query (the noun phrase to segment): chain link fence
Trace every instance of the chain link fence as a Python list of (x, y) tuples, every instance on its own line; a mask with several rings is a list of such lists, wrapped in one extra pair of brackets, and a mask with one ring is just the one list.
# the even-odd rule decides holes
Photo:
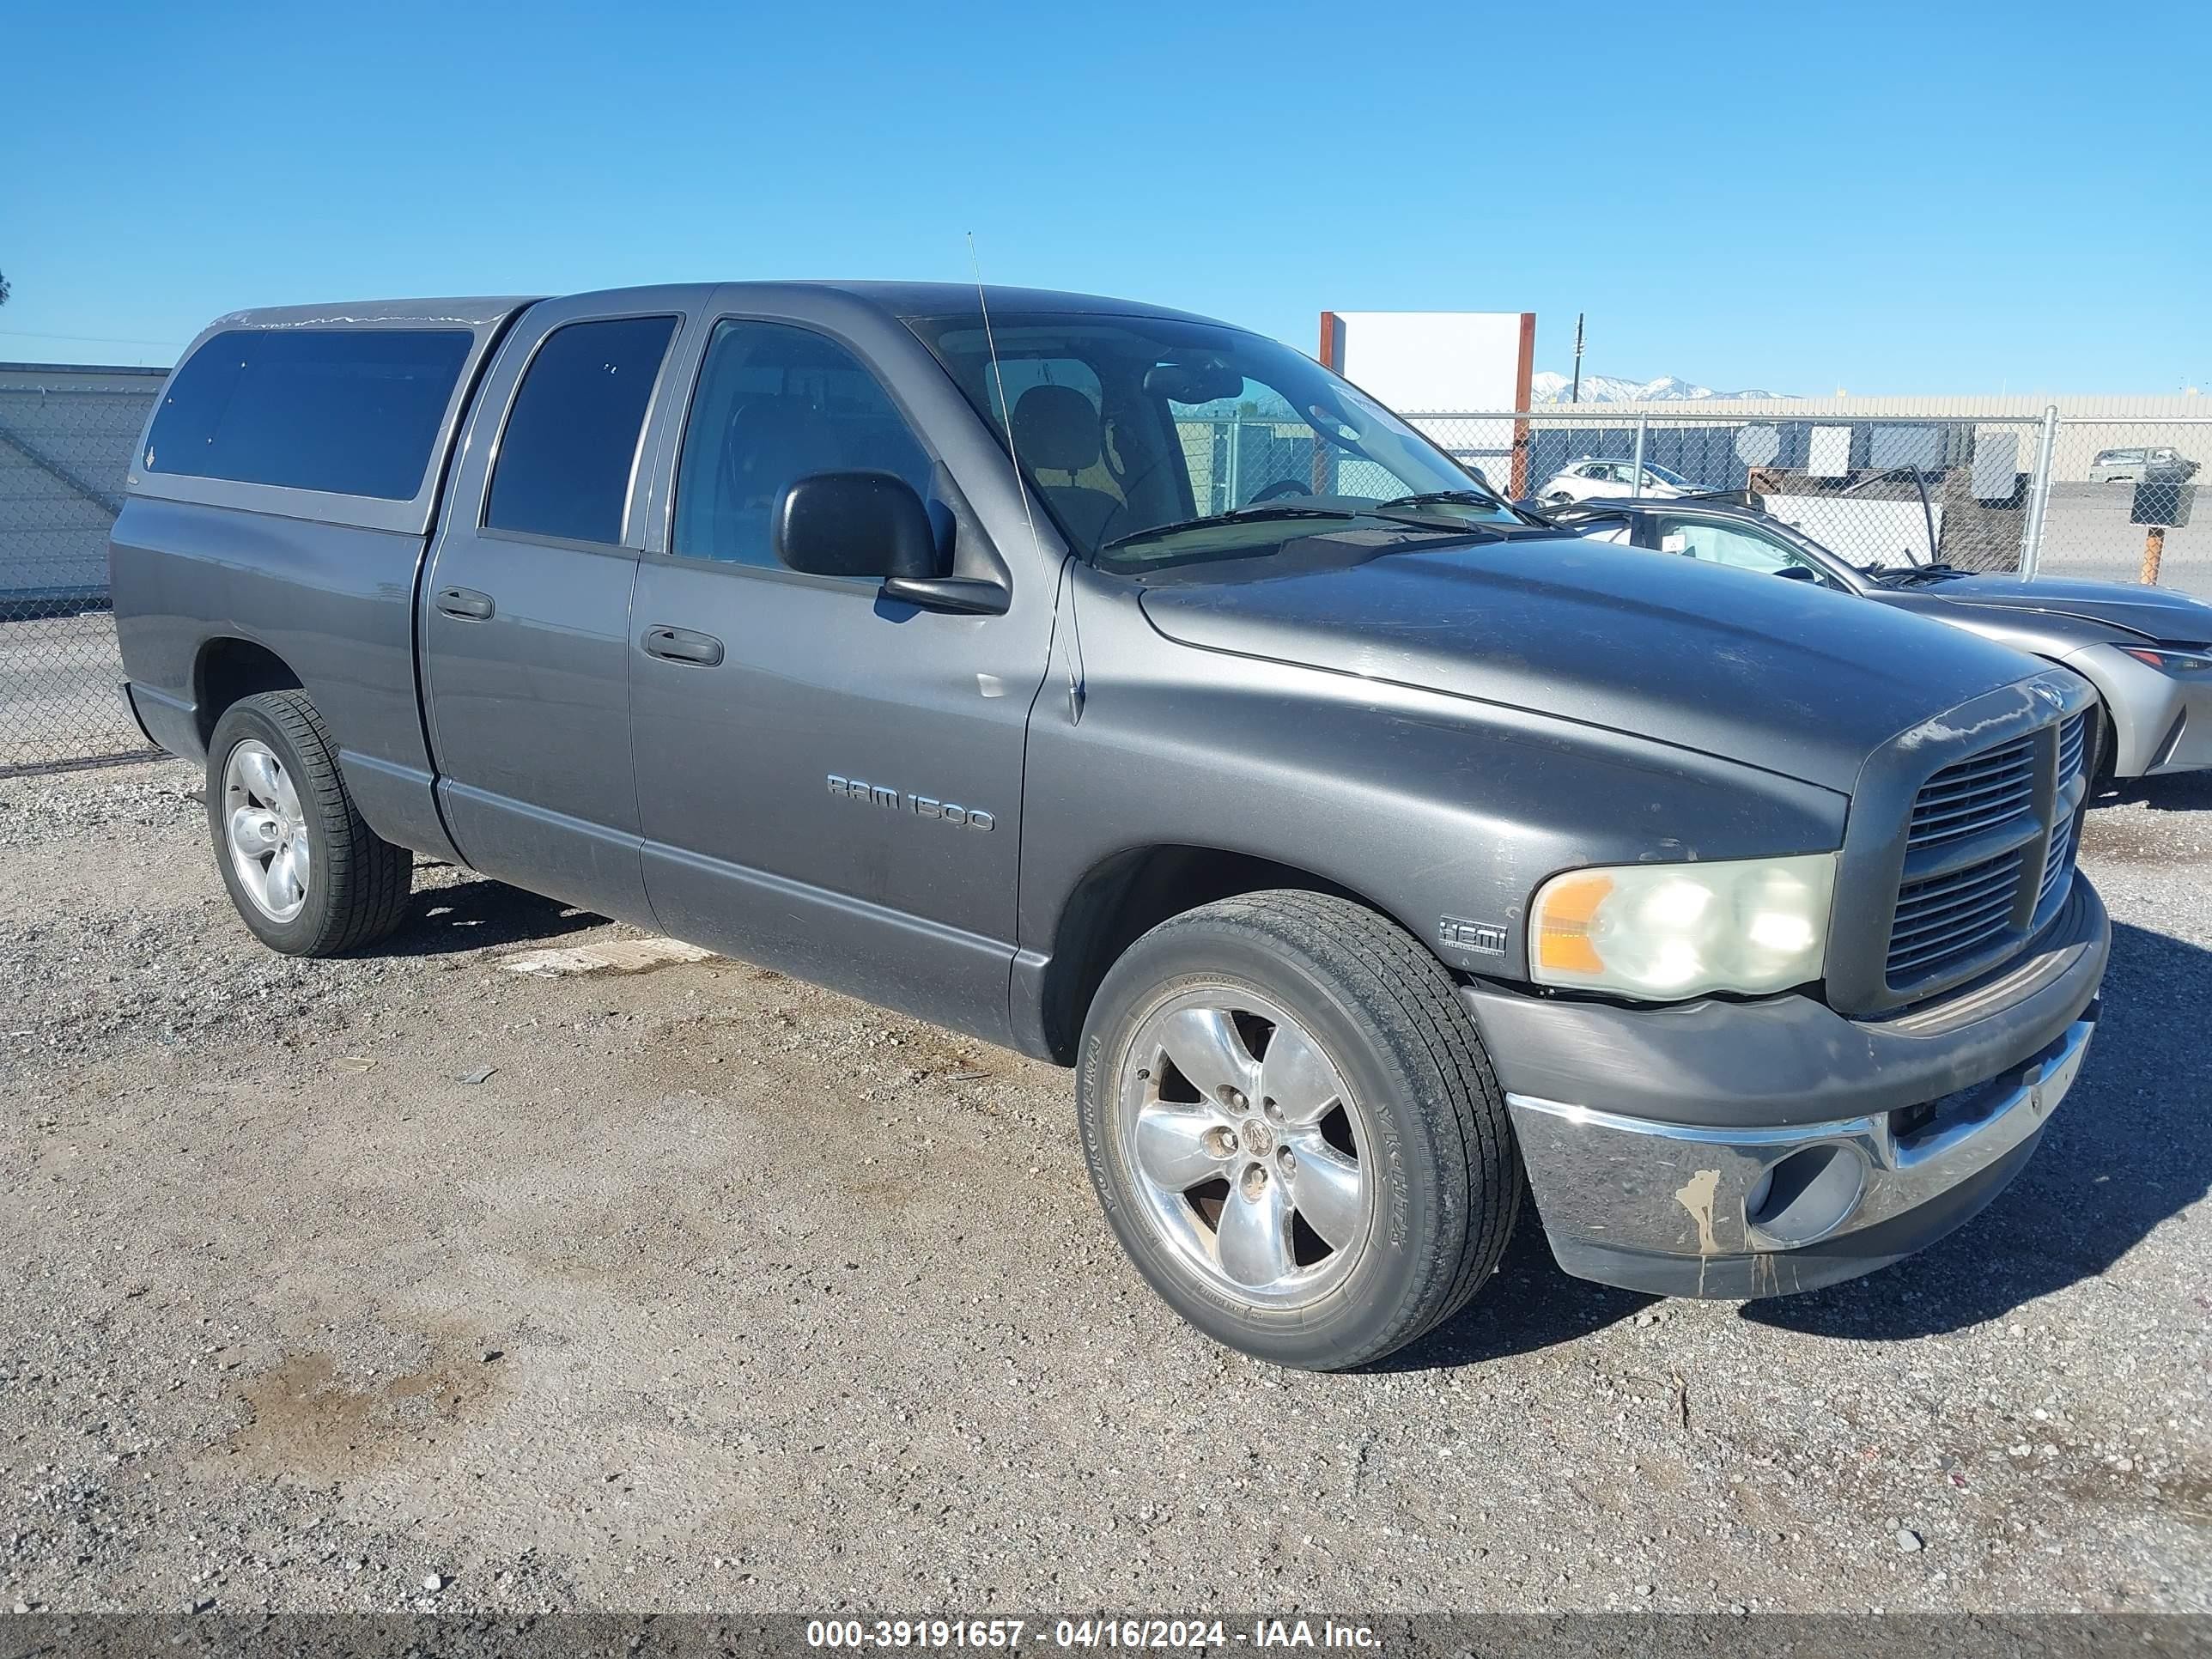
[(1416, 416), (1414, 423), (1503, 492), (1548, 507), (1622, 497), (1754, 489), (1767, 510), (1858, 565), (1900, 565), (1935, 561), (1978, 571), (2017, 570), (2026, 541), (2039, 426), (2027, 421), (1960, 422), (1921, 416), (1847, 423), (1674, 414), (1625, 416), (1599, 408), (1588, 412)]
[(1415, 415), (1410, 420), (1499, 491), (1546, 507), (1626, 495), (1754, 489), (1767, 510), (1861, 566), (1938, 562), (1978, 572), (2127, 581), (2148, 579), (2212, 598), (2212, 523), (2192, 514), (2199, 462), (2212, 446), (2212, 417), (1849, 416), (1624, 411), (1604, 407)]
[(2203, 469), (2212, 461), (2212, 419), (2115, 418), (2069, 415), (2056, 421), (2048, 499), (2034, 574), (2042, 578), (2073, 578), (2124, 582), (2152, 581), (2212, 599), (2212, 503), (2205, 502), (2201, 486), (2212, 481)]
[(145, 744), (118, 690), (123, 677), (108, 602), (106, 546), (111, 526), (120, 509), (130, 456), (162, 379), (159, 372), (0, 369), (0, 772), (96, 762), (144, 751)]
[[(1601, 406), (1410, 416), (1412, 422), (1501, 492), (1542, 504), (1686, 489), (1757, 490), (1769, 510), (1859, 565), (1936, 561), (1976, 571), (2128, 581), (2148, 579), (2212, 599), (2212, 513), (2194, 514), (2201, 463), (2212, 459), (2212, 417), (2082, 414), (1973, 416), (1629, 410)], [(0, 368), (0, 772), (86, 763), (143, 752), (143, 742), (117, 690), (122, 677), (106, 592), (106, 538), (121, 502), (131, 453), (161, 382), (160, 371)], [(1251, 408), (1183, 417), (1177, 427), (1198, 511), (1224, 512), (1273, 489), (1312, 489), (1318, 476), (1310, 428)], [(1357, 490), (1356, 463), (1331, 457), (1331, 481)]]

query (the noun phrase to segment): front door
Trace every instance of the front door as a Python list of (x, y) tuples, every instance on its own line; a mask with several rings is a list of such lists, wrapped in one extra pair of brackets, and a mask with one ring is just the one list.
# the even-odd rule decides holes
[(804, 575), (780, 565), (770, 545), (770, 515), (784, 487), (808, 473), (868, 468), (897, 474), (924, 496), (945, 538), (983, 534), (962, 509), (956, 482), (868, 365), (829, 335), (789, 322), (728, 318), (709, 335), (678, 454), (666, 550), (642, 559), (632, 613), (631, 717), (647, 884), (658, 921), (668, 932), (923, 1016), (977, 1030), (980, 1009), (1002, 1018), (1013, 951), (1024, 729), (1048, 652), (1051, 594), (1019, 583), (1006, 616), (944, 615), (883, 599), (878, 581)]
[(576, 301), (533, 307), (518, 325), (482, 392), (484, 410), (506, 409), (495, 445), (476, 447), (459, 470), (423, 592), (423, 666), (441, 810), (461, 855), (481, 872), (623, 918), (649, 920), (639, 858), (637, 798), (629, 744), (629, 609), (640, 551), (625, 535), (641, 434), (660, 368), (680, 320), (675, 313), (575, 315)]

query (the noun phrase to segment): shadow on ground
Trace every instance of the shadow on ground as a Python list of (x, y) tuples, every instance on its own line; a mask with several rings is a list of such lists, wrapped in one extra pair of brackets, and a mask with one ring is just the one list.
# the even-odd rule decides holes
[(2099, 1030), (2084, 1067), (2021, 1177), (1976, 1219), (1918, 1256), (1866, 1278), (1815, 1292), (1743, 1304), (1744, 1318), (1778, 1328), (1860, 1340), (1893, 1340), (1948, 1333), (2003, 1317), (2025, 1303), (2102, 1274), (2160, 1224), (2212, 1192), (2212, 1117), (2203, 1108), (2212, 1074), (2203, 1016), (2212, 1003), (2212, 951), (2132, 926), (2117, 925)]
[(365, 953), (379, 957), (418, 957), (444, 954), (550, 939), (605, 924), (606, 919), (589, 911), (478, 876), (449, 885), (416, 891), (398, 931)]
[(1535, 1351), (1588, 1336), (1650, 1307), (1658, 1298), (1574, 1279), (1558, 1268), (1532, 1202), (1524, 1194), (1522, 1218), (1499, 1268), (1465, 1310), (1425, 1337), (1366, 1368), (1377, 1372), (1428, 1370), (1484, 1363)]
[(2132, 779), (2116, 783), (2097, 799), (2098, 807), (2138, 804), (2158, 812), (2212, 810), (2212, 771), (2200, 771), (2148, 779)]

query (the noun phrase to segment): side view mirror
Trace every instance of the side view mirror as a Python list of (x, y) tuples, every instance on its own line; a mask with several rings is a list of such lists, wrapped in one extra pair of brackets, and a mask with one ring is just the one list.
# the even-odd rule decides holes
[(1817, 583), (1821, 580), (1814, 570), (1801, 565), (1786, 565), (1772, 573), (1780, 579), (1805, 582)]
[(876, 470), (807, 474), (787, 487), (778, 502), (773, 519), (773, 547), (779, 560), (789, 568), (814, 574), (882, 579), (882, 598), (929, 611), (981, 615), (1006, 614), (1012, 595), (1001, 581), (947, 574), (929, 511), (910, 484), (895, 474)]
[(855, 471), (813, 473), (800, 477), (784, 489), (773, 519), (773, 548), (779, 560), (791, 569), (819, 575), (927, 580), (940, 575), (936, 538), (923, 501), (908, 482), (887, 471)]

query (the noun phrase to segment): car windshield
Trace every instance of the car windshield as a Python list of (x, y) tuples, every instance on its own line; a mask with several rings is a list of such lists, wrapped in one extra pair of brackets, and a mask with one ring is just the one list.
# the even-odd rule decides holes
[(1669, 486), (1687, 489), (1698, 488), (1681, 475), (1664, 466), (1646, 463), (1644, 470), (1648, 475)]
[(1083, 557), (1123, 572), (1267, 552), (1321, 520), (1358, 521), (1404, 532), (1527, 522), (1468, 471), (1382, 406), (1303, 355), (1259, 335), (1217, 325), (1139, 315), (1026, 313), (994, 310), (988, 331), (975, 316), (916, 320), (911, 325), (976, 409), (1006, 439), (1012, 407), (1012, 447), (1029, 485)]

